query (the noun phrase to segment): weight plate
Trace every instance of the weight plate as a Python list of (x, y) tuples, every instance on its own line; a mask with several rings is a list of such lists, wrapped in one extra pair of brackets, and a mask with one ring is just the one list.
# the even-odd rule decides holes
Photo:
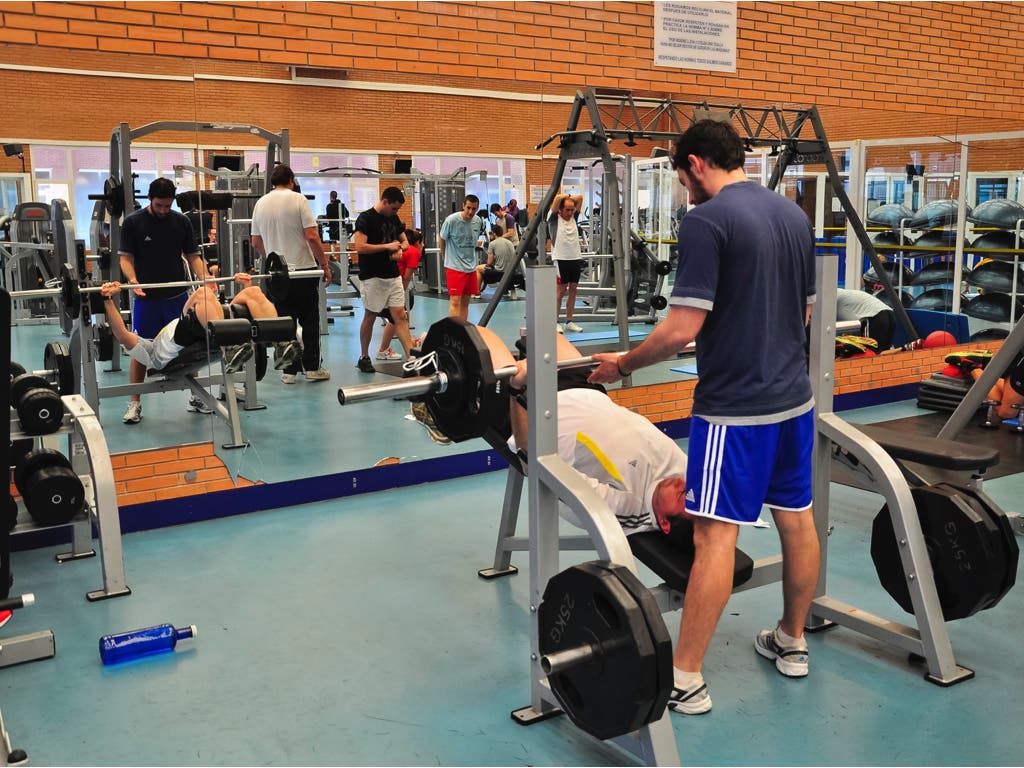
[(55, 379), (59, 393), (63, 395), (74, 394), (74, 374), (72, 360), (68, 346), (60, 342), (49, 342), (44, 349), (44, 369), (55, 372)]
[(672, 270), (670, 261), (659, 261), (655, 269), (656, 274), (661, 275), (668, 275)]
[(39, 388), (50, 388), (50, 384), (42, 377), (29, 373), (18, 375), (11, 383), (10, 388), (10, 400), (12, 407), (16, 408), (21, 400), (28, 391)]
[(668, 304), (667, 300), (664, 296), (660, 295), (656, 295), (650, 298), (650, 302), (651, 306), (656, 310), (662, 310), (666, 308)]
[(264, 285), (264, 289), (272, 301), (280, 303), (287, 299), (289, 284), (289, 269), (287, 264), (280, 255), (275, 252), (269, 252), (264, 262), (264, 271), (269, 277)]
[(104, 188), (103, 192), (107, 214), (112, 218), (119, 218), (124, 212), (124, 203), (122, 186), (113, 176), (109, 176), (104, 182)]
[(46, 526), (67, 524), (82, 510), (84, 503), (84, 489), (81, 481), (71, 468), (64, 467), (48, 467), (38, 470), (26, 479), (27, 486), (23, 495), (26, 507), (31, 517), (37, 524)]
[(17, 377), (25, 373), (26, 373), (26, 369), (18, 363), (11, 361), (10, 364), (10, 376), (12, 380)]
[(79, 317), (81, 309), (81, 295), (74, 268), (66, 262), (61, 266), (60, 275), (61, 280), (60, 287), (60, 293), (63, 312), (66, 318), (73, 321)]
[[(992, 600), (992, 578), (987, 565), (995, 556), (987, 524), (954, 487), (942, 484), (911, 489), (935, 579), (935, 584), (944, 618), (949, 621), (969, 616), (981, 609)], [(872, 529), (871, 555), (882, 586), (905, 611), (912, 614), (913, 608), (888, 508), (886, 504), (875, 518)]]
[[(625, 585), (636, 578), (624, 567), (597, 561), (571, 567), (553, 577), (547, 586), (539, 610), (539, 649), (544, 656), (583, 646), (598, 648), (596, 655), (565, 670), (553, 671), (548, 677), (551, 688), (563, 709), (577, 726), (599, 739), (608, 739), (634, 731), (647, 723), (654, 712), (663, 712), (671, 686), (671, 662), (664, 652), (663, 643), (668, 642), (667, 631), (660, 637), (652, 636), (644, 606), (634, 595), (643, 585)], [(665, 691), (664, 665), (667, 659), (669, 691)]]
[(14, 476), (15, 486), (24, 497), (24, 487), (26, 478), (41, 469), (49, 467), (71, 467), (70, 461), (59, 451), (45, 448), (29, 452), (22, 461), (16, 465)]
[(17, 410), (22, 431), (30, 435), (44, 435), (53, 433), (59, 429), (63, 420), (64, 408), (59, 394), (47, 386), (30, 390), (21, 398), (17, 405)]
[(435, 351), (438, 359), (438, 370), (446, 373), (448, 380), (446, 392), (430, 394), (424, 401), (437, 427), (455, 443), (483, 435), (489, 427), (502, 421), (508, 414), (508, 389), (506, 380), (495, 377), (489, 349), (474, 327), (458, 319), (445, 318), (431, 325), (422, 348), (425, 355)]
[(1019, 548), (1013, 529), (1005, 512), (989, 497), (981, 491), (967, 487), (959, 487), (959, 491), (976, 502), (976, 508), (990, 519), (996, 527), (997, 535), (994, 539), (994, 547), (1004, 555), (1005, 562), (998, 556), (994, 562), (1003, 563), (1001, 578), (997, 580), (993, 598), (985, 608), (994, 607), (1009, 591), (1015, 584), (1019, 558)]
[(105, 324), (98, 324), (95, 329), (96, 333), (97, 359), (104, 362), (112, 360), (114, 355), (114, 338), (113, 333), (109, 326)]
[(266, 374), (268, 367), (268, 354), (267, 345), (262, 343), (255, 343), (255, 370), (257, 381), (262, 381)]

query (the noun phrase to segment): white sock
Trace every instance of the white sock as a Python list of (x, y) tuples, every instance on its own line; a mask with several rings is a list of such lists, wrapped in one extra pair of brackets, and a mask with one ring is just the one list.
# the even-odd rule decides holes
[(789, 648), (796, 647), (801, 647), (804, 645), (804, 641), (802, 637), (796, 638), (790, 636), (782, 630), (780, 626), (777, 626), (775, 633), (775, 637), (776, 641), (780, 646)]
[(674, 667), (673, 666), (674, 680), (674, 685), (681, 690), (692, 690), (699, 687), (705, 682), (701, 672), (686, 672)]

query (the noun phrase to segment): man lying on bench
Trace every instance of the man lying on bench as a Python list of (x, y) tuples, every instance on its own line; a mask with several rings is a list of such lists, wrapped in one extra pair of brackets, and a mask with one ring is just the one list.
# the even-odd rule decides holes
[[(122, 286), (119, 282), (107, 282), (101, 288), (106, 318), (114, 337), (128, 351), (131, 358), (137, 360), (148, 369), (160, 371), (174, 361), (184, 349), (194, 344), (205, 344), (207, 340), (207, 326), (210, 321), (223, 320), (227, 313), (212, 285), (207, 284), (198, 289), (190, 296), (179, 317), (166, 324), (154, 339), (143, 338), (127, 328), (113, 297), (119, 294)], [(236, 273), (234, 280), (244, 287), (231, 301), (229, 306), (245, 308), (253, 320), (278, 318), (277, 310), (260, 288), (251, 284), (251, 277), (246, 273)], [(245, 343), (232, 348), (225, 348), (225, 372), (233, 373), (241, 369), (254, 352), (251, 343)], [(276, 342), (275, 369), (283, 368), (301, 357), (301, 346), (297, 340)]]

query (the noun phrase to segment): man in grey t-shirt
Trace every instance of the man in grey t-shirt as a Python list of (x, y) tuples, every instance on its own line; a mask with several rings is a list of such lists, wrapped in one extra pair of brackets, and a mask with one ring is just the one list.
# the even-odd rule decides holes
[[(499, 224), (494, 224), (491, 228), (488, 236), (490, 240), (487, 251), (487, 263), (477, 267), (481, 291), (490, 284), (499, 282), (503, 277), (506, 270), (515, 263), (515, 249), (510, 240), (505, 236)], [(511, 290), (509, 297), (513, 299), (517, 298), (516, 289), (521, 288), (525, 291), (525, 281), (521, 274), (517, 273), (510, 284)]]

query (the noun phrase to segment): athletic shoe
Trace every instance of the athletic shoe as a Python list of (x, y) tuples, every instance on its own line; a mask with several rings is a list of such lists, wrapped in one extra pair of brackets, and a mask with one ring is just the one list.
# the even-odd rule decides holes
[(805, 641), (801, 638), (798, 645), (793, 647), (786, 647), (779, 644), (776, 635), (776, 630), (762, 630), (754, 637), (754, 649), (762, 657), (775, 660), (776, 667), (781, 674), (790, 677), (802, 677), (808, 674), (809, 667), (808, 663), (809, 652)]
[(556, 330), (558, 334), (562, 334), (564, 333), (562, 325), (558, 323), (556, 323)]
[(128, 424), (138, 424), (142, 419), (142, 409), (141, 402), (137, 401), (130, 401), (123, 417), (123, 423)]
[(282, 370), (299, 361), (302, 354), (302, 345), (297, 341), (281, 342), (275, 343), (275, 361), (274, 366), (275, 370)]
[(583, 331), (583, 328), (579, 325), (571, 321), (568, 321), (565, 326), (565, 330), (572, 333), (579, 333)]
[(517, 292), (516, 288), (512, 288), (507, 295), (508, 300), (517, 300), (518, 298)]
[(282, 373), (280, 378), (283, 384), (292, 385), (296, 384), (296, 374)]
[(712, 702), (706, 684), (702, 678), (699, 686), (691, 690), (684, 690), (674, 686), (668, 701), (668, 708), (672, 711), (692, 715), (704, 714), (712, 709)]
[(425, 333), (419, 336), (419, 337), (412, 339), (412, 348), (416, 350), (421, 350), (426, 339), (427, 334)]
[(305, 371), (304, 374), (305, 378), (310, 381), (324, 381), (330, 379), (330, 373), (322, 367), (312, 371)]
[(452, 443), (452, 440), (441, 432), (436, 425), (425, 404), (421, 402), (414, 402), (411, 406), (411, 411), (414, 418), (426, 428), (431, 439), (436, 443), (443, 445), (448, 445)]
[(225, 372), (229, 374), (235, 373), (243, 369), (246, 362), (254, 356), (254, 350), (252, 344), (248, 343), (236, 346), (225, 347), (223, 351), (223, 356), (226, 361), (225, 366)]
[(364, 373), (376, 373), (376, 371), (371, 360), (368, 356), (360, 358), (357, 363), (357, 368)]
[(14, 611), (10, 610), (4, 610), (0, 612), (0, 628), (7, 624), (12, 617)]
[(376, 360), (389, 361), (397, 361), (403, 359), (403, 355), (396, 353), (392, 349), (388, 348), (379, 351), (376, 355)]
[(196, 397), (191, 397), (186, 406), (186, 411), (195, 413), (206, 414), (212, 414), (214, 411), (202, 400)]

